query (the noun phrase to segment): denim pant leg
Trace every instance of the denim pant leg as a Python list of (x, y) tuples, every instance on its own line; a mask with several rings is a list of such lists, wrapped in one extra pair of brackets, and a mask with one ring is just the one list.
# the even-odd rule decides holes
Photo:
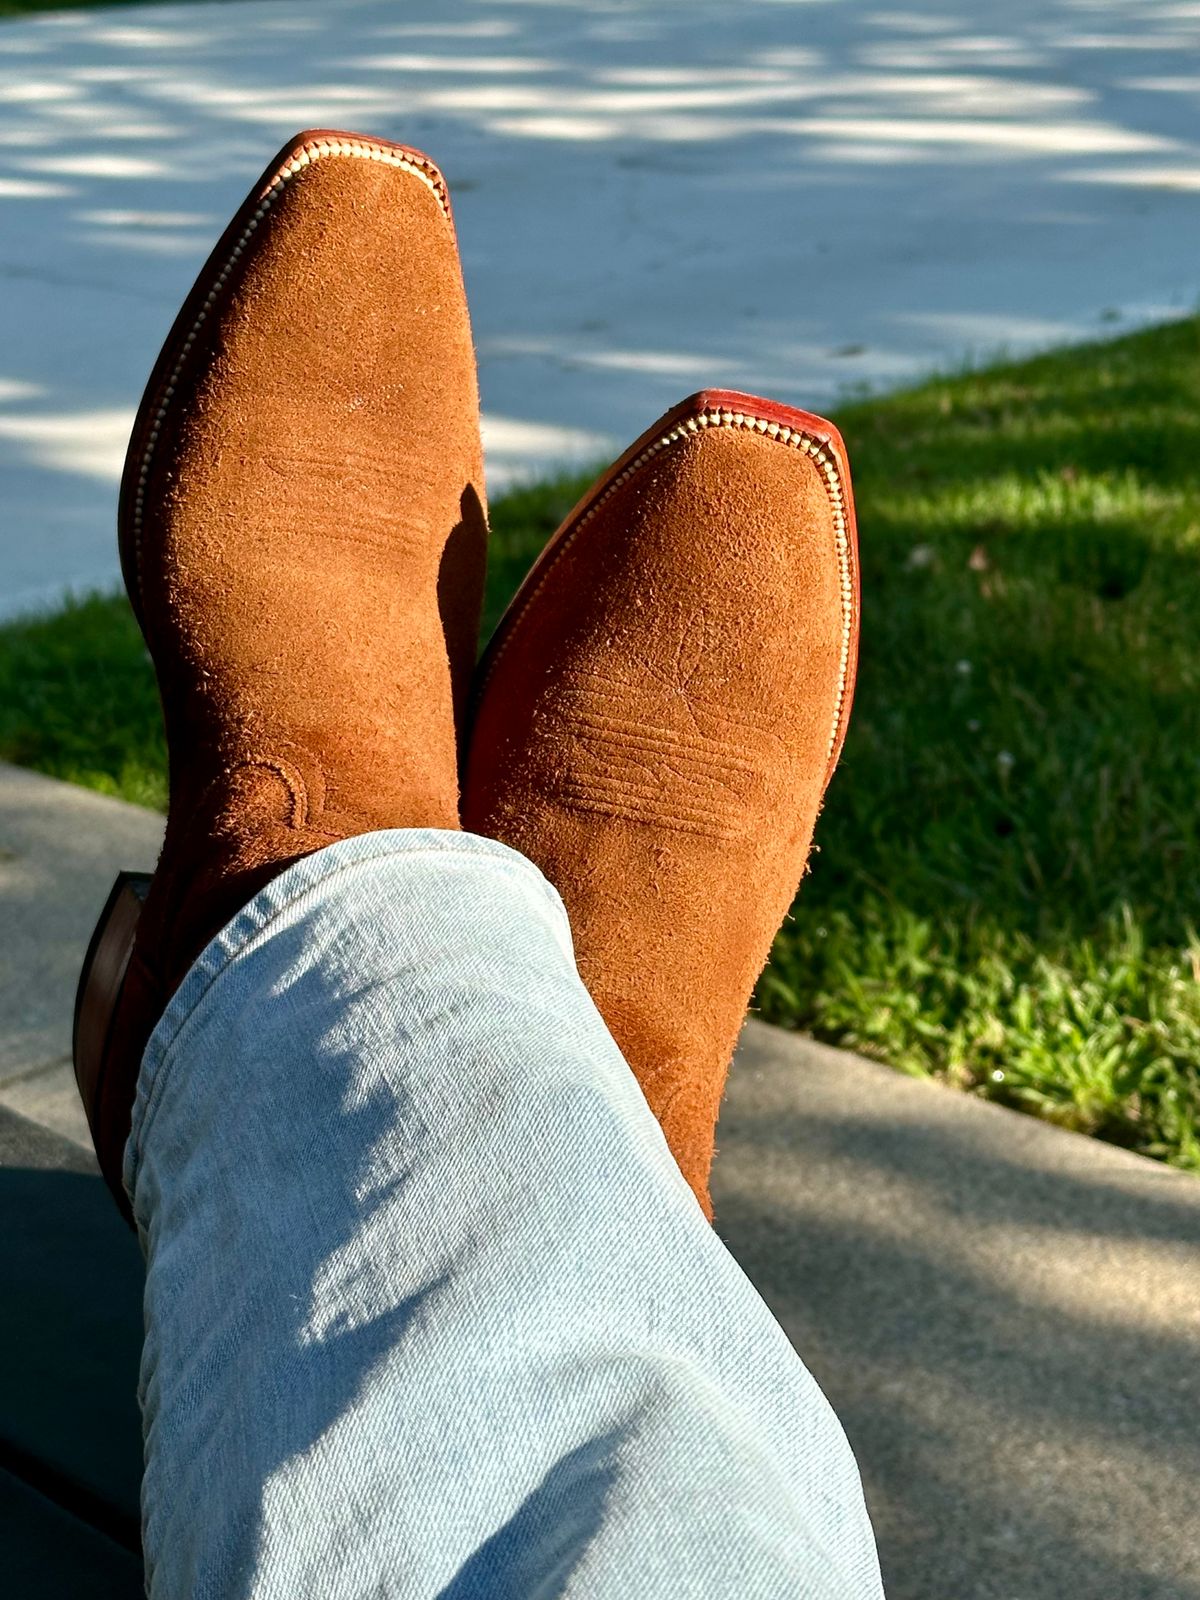
[(546, 1598), (862, 1600), (882, 1592), (856, 1464), (831, 1409), (753, 1289), (704, 1220), (632, 1076), (577, 977), (562, 903), (529, 861), (504, 847), (473, 836), (413, 829), (354, 838), (295, 864), (258, 895), (201, 955), (154, 1033), (141, 1074), (125, 1171), (146, 1258), (144, 1533), (149, 1591), (156, 1600), (436, 1597), (451, 1600)]

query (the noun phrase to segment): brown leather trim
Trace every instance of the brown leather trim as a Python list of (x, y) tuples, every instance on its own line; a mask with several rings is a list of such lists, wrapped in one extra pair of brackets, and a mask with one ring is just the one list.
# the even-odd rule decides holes
[(99, 1088), (103, 1075), (107, 1044), (133, 948), (136, 929), (150, 881), (149, 874), (121, 873), (115, 882), (97, 924), (84, 962), (77, 991), (73, 1032), (73, 1053), (75, 1076), (92, 1131), (96, 1134), (95, 1117)]

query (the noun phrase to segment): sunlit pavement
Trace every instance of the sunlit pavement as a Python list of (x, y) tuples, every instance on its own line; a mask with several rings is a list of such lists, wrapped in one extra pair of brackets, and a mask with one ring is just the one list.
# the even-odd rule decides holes
[(418, 144), (443, 166), (453, 190), (479, 349), (491, 484), (605, 456), (682, 395), (706, 383), (745, 387), (819, 409), (861, 386), (886, 386), (993, 354), (1108, 333), (1194, 307), (1200, 254), (1200, 141), (1193, 112), (1200, 79), (1200, 3), (1021, 0), (1002, 8), (974, 0), (891, 9), (859, 0), (695, 0), (687, 5), (606, 0), (443, 0), (423, 8), (376, 0), (255, 2), (55, 14), (0, 26), (0, 612), (13, 612), (116, 577), (112, 515), (125, 438), (144, 378), (180, 298), (224, 221), (275, 146), (304, 125), (342, 126)]

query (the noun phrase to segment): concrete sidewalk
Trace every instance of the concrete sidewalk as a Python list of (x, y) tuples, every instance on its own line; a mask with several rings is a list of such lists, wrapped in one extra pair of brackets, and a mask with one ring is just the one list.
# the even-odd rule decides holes
[(0, 23), (0, 454), (7, 531), (0, 535), (0, 615), (57, 598), (65, 586), (116, 583), (111, 507), (134, 406), (176, 307), (245, 189), (279, 145), (303, 126), (344, 126), (422, 146), (443, 166), (452, 191), (479, 354), (490, 484), (611, 455), (689, 391), (708, 386), (746, 388), (818, 411), (861, 384), (892, 386), (931, 369), (1116, 331), (1194, 308), (1200, 252), (1200, 143), (1194, 109), (1200, 10), (1179, 0), (1009, 0), (931, 0), (891, 7), (864, 0), (690, 0), (447, 0), (417, 9), (385, 0), (241, 0), (228, 4), (76, 10)]
[(81, 961), (98, 914), (119, 869), (153, 867), (161, 840), (163, 820), (153, 813), (0, 763), (0, 1102), (91, 1148), (70, 1062), (74, 994)]
[[(863, 1468), (890, 1600), (1200, 1600), (1200, 1429), (1200, 1182), (1140, 1158), (751, 1022), (744, 1036), (722, 1120), (715, 1188), (719, 1229), (836, 1405)], [(10, 768), (0, 766), (0, 1103), (85, 1140), (66, 1061), (75, 974), (94, 919), (117, 869), (152, 866), (162, 826), (157, 816)]]

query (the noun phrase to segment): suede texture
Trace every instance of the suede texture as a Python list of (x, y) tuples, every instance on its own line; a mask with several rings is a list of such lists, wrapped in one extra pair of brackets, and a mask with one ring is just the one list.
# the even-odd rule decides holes
[(853, 519), (841, 441), (827, 449), (844, 484), (846, 513), (839, 525), (825, 476), (803, 450), (747, 426), (713, 425), (682, 437), (569, 518), (512, 608), (481, 669), (464, 796), (463, 824), (528, 854), (561, 893), (569, 913), (581, 976), (646, 1095), (682, 1170), (710, 1217), (708, 1184), (722, 1087), (750, 993), (802, 875), (852, 685), (857, 629)]
[[(206, 942), (264, 883), (294, 860), (349, 835), (387, 827), (459, 827), (456, 715), (461, 723), (476, 648), (486, 538), (474, 355), (455, 237), (439, 176), (413, 153), (418, 171), (394, 164), (399, 148), (338, 134), (300, 136), (281, 156), (218, 247), (170, 336), (135, 426), (122, 499), (121, 542), (125, 575), (158, 677), (169, 750), (169, 809), (165, 843), (143, 912), (92, 1121), (101, 1163), (112, 1183), (126, 1134), (140, 1050), (169, 996)], [(256, 204), (261, 216), (178, 366), (185, 338)], [(278, 175), (298, 150), (311, 159), (281, 185)]]

